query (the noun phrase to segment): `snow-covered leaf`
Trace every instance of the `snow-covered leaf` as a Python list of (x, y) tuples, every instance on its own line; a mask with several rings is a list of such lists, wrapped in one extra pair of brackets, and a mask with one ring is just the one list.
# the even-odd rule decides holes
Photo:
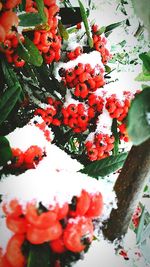
[(25, 27), (29, 27), (36, 26), (42, 23), (43, 21), (40, 15), (36, 13), (25, 13), (21, 14), (17, 17), (19, 17), (19, 26)]
[(138, 145), (147, 140), (150, 136), (150, 125), (149, 121), (150, 107), (150, 87), (148, 87), (148, 88), (144, 90), (139, 94), (138, 94), (132, 102), (129, 111), (127, 118), (127, 130), (130, 137), (134, 145)]
[(114, 172), (122, 167), (127, 156), (127, 153), (120, 153), (120, 154), (113, 156), (108, 157), (104, 159), (96, 161), (88, 165), (83, 169), (80, 170), (81, 173), (85, 173), (94, 178), (97, 178), (104, 177), (109, 174)]
[(0, 166), (3, 166), (4, 165), (11, 159), (12, 155), (12, 154), (9, 142), (4, 136), (0, 136)]
[(150, 255), (149, 250), (150, 252), (150, 246), (149, 248), (150, 244), (150, 238), (147, 238), (147, 239), (143, 241), (140, 245), (140, 248), (144, 257), (147, 262), (148, 260), (149, 265), (150, 263)]
[(91, 34), (90, 28), (87, 18), (86, 11), (81, 1), (79, 0), (78, 0), (81, 12), (82, 19), (85, 27), (86, 32), (88, 39), (88, 43), (91, 49), (93, 46), (93, 40)]
[(140, 219), (140, 220), (137, 231), (136, 236), (136, 243), (139, 244), (141, 240), (143, 229), (144, 225), (145, 213), (145, 207), (143, 207), (142, 212)]
[(41, 66), (43, 62), (43, 58), (39, 52), (39, 51), (32, 41), (27, 37), (25, 37), (25, 41), (24, 44), (20, 44), (17, 50), (18, 53), (20, 57), (26, 61), (27, 62), (36, 66)]

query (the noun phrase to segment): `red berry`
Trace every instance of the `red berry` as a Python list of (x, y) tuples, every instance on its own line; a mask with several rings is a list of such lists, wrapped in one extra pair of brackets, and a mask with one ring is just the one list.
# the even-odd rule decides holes
[(14, 234), (16, 235), (12, 236), (7, 245), (6, 252), (6, 257), (8, 261), (12, 266), (13, 267), (24, 267), (26, 262), (21, 249), (23, 243), (25, 239), (25, 236), (22, 234)]
[(26, 150), (24, 154), (24, 161), (25, 167), (30, 168), (28, 169), (32, 168), (31, 169), (36, 167), (36, 166), (43, 157), (43, 152), (41, 148), (37, 146), (32, 146)]
[(14, 148), (10, 149), (12, 150), (12, 156), (11, 165), (10, 163), (9, 167), (14, 168), (18, 168), (22, 166), (24, 159), (24, 153), (18, 148)]
[(82, 216), (86, 213), (89, 207), (90, 203), (90, 197), (89, 193), (84, 190), (82, 190), (81, 195), (78, 197), (73, 197), (72, 202), (70, 205), (70, 209), (69, 214), (71, 217)]
[(96, 193), (98, 194), (91, 195), (91, 200), (89, 208), (86, 214), (85, 215), (89, 217), (97, 217), (101, 215), (102, 214), (103, 206), (103, 201), (102, 194), (100, 193)]
[(91, 220), (83, 216), (81, 217), (76, 217), (78, 218), (68, 220), (68, 222), (67, 226), (64, 231), (63, 237), (64, 243), (67, 249), (73, 252), (80, 252), (84, 250), (92, 241), (93, 237), (93, 225)]

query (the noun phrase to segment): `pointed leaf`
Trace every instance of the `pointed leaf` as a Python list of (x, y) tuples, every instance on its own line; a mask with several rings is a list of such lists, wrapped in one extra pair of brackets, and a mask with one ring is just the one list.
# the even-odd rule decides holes
[(38, 12), (40, 16), (42, 19), (43, 23), (46, 23), (47, 22), (47, 18), (45, 13), (44, 10), (44, 4), (43, 0), (35, 0), (35, 1), (37, 5)]
[(117, 155), (118, 154), (119, 144), (119, 135), (117, 129), (117, 120), (115, 119), (113, 119), (112, 124), (112, 128), (111, 126), (112, 133), (115, 138), (114, 147), (113, 151), (113, 155)]
[(128, 113), (127, 120), (127, 128), (128, 134), (132, 141), (134, 145), (138, 145), (147, 140), (150, 136), (150, 87), (149, 87), (136, 96), (134, 100), (132, 101), (131, 106)]
[(91, 49), (93, 46), (93, 40), (91, 34), (90, 28), (87, 18), (86, 11), (81, 1), (79, 0), (78, 1), (80, 7), (81, 15), (85, 28), (88, 40), (88, 43)]
[(12, 156), (12, 154), (9, 142), (4, 136), (0, 136), (0, 166), (4, 166), (11, 158)]
[(113, 156), (108, 157), (104, 159), (96, 161), (88, 165), (83, 169), (80, 170), (81, 173), (85, 173), (94, 178), (98, 178), (103, 177), (110, 174), (114, 172), (122, 167), (127, 156), (127, 153), (120, 153), (120, 154)]
[(41, 245), (31, 246), (29, 254), (28, 259), (27, 267), (50, 267), (50, 249), (48, 244), (43, 244)]
[(25, 41), (24, 44), (20, 44), (17, 50), (19, 56), (27, 62), (36, 66), (41, 66), (43, 62), (43, 59), (40, 53), (39, 52), (39, 51), (32, 41), (27, 37), (25, 37)]
[(114, 23), (107, 26), (106, 25), (105, 31), (105, 35), (108, 36), (111, 34), (114, 29), (122, 25), (124, 25), (122, 24), (126, 21), (119, 21), (121, 22)]
[(29, 27), (36, 26), (42, 23), (43, 21), (40, 15), (36, 13), (25, 13), (21, 14), (17, 17), (19, 17), (19, 26), (25, 27)]
[(5, 80), (8, 86), (8, 87), (12, 87), (16, 84), (18, 84), (19, 87), (19, 82), (16, 74), (12, 68), (10, 66), (5, 60), (2, 60), (2, 69), (4, 74)]
[(68, 32), (65, 28), (61, 21), (59, 21), (58, 26), (61, 37), (65, 40), (68, 40), (69, 36)]

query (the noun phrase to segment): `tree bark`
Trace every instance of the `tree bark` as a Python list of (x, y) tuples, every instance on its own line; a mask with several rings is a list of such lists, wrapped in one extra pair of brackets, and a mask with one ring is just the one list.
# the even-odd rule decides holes
[(104, 223), (103, 228), (103, 234), (108, 240), (113, 241), (116, 239), (121, 239), (121, 237), (125, 235), (128, 229), (129, 224), (138, 202), (142, 196), (143, 190), (145, 185), (147, 181), (150, 176), (150, 138), (139, 146), (132, 146), (125, 163), (119, 176), (114, 186), (114, 190), (116, 194), (117, 200), (117, 209), (112, 209), (109, 219)]

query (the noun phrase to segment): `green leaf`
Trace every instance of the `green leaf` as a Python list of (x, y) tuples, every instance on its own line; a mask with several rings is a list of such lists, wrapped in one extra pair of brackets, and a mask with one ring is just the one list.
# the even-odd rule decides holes
[(144, 81), (145, 82), (150, 81), (150, 74), (148, 75), (143, 72), (142, 72), (134, 79), (137, 81)]
[(21, 14), (18, 16), (20, 21), (19, 22), (19, 26), (25, 27), (29, 27), (36, 26), (42, 23), (43, 21), (40, 15), (36, 13), (24, 13), (22, 14)]
[(20, 89), (22, 88), (17, 85), (19, 84), (15, 84), (14, 86), (8, 88), (3, 94), (0, 100), (0, 124), (5, 120), (15, 105), (20, 96), (22, 90)]
[(68, 40), (69, 36), (68, 32), (65, 28), (61, 21), (59, 21), (58, 26), (61, 37), (65, 40)]
[(37, 5), (38, 12), (40, 16), (42, 19), (43, 23), (46, 23), (47, 22), (47, 18), (45, 13), (44, 10), (44, 4), (43, 0), (35, 0), (35, 1)]
[(110, 174), (114, 172), (122, 167), (127, 156), (127, 153), (120, 153), (120, 154), (113, 156), (108, 157), (101, 160), (96, 161), (88, 165), (83, 169), (80, 170), (81, 174), (82, 173), (88, 174), (91, 177), (96, 178), (105, 177), (105, 176)]
[(12, 154), (9, 142), (4, 136), (0, 136), (0, 166), (4, 166), (11, 158), (12, 156)]
[(134, 100), (132, 101), (131, 106), (128, 113), (127, 120), (127, 128), (128, 134), (132, 141), (134, 145), (138, 145), (142, 143), (147, 140), (150, 136), (150, 118), (149, 120), (150, 112), (150, 87), (149, 87), (136, 96)]
[(112, 128), (111, 126), (112, 133), (115, 138), (114, 148), (113, 151), (113, 155), (117, 155), (118, 154), (119, 144), (119, 137), (117, 129), (117, 120), (115, 119), (113, 119), (112, 124)]
[(2, 60), (2, 69), (4, 74), (5, 80), (8, 86), (8, 87), (12, 87), (16, 84), (18, 84), (18, 86), (20, 85), (16, 74), (12, 68), (10, 66), (5, 60)]
[(90, 29), (89, 24), (87, 18), (86, 11), (81, 1), (79, 0), (78, 1), (80, 8), (82, 20), (83, 21), (87, 36), (88, 40), (88, 43), (91, 49), (93, 46), (93, 40), (92, 38)]
[(106, 26), (102, 26), (96, 33), (98, 35), (100, 35), (106, 31)]
[(39, 245), (37, 245), (31, 246), (29, 254), (28, 259), (27, 267), (50, 267), (50, 249), (48, 244), (46, 242), (45, 244)]
[(140, 220), (137, 231), (136, 236), (136, 243), (139, 244), (140, 243), (143, 230), (144, 225), (145, 213), (145, 207), (143, 207), (142, 212), (140, 219)]
[(122, 25), (123, 25), (123, 24), (125, 21), (126, 20), (115, 23), (109, 25), (105, 27), (105, 34), (107, 37), (111, 34), (114, 29)]
[(39, 52), (39, 51), (32, 41), (27, 37), (25, 37), (25, 41), (24, 44), (20, 44), (17, 50), (19, 56), (27, 62), (34, 65), (35, 66), (41, 66), (43, 62), (43, 59)]
[(145, 53), (147, 52), (143, 53), (142, 52), (139, 56), (139, 58), (143, 61), (143, 65), (144, 67), (148, 72), (150, 75), (150, 52)]

